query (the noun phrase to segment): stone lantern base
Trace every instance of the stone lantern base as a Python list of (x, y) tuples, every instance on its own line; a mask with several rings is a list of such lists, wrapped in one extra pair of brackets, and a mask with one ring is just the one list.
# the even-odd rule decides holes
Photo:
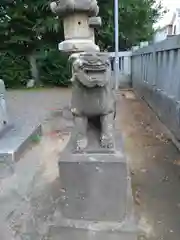
[(93, 51), (99, 52), (100, 50), (99, 46), (95, 44), (92, 40), (86, 39), (68, 39), (70, 40), (66, 40), (60, 43), (59, 44), (58, 49), (59, 47), (59, 51), (64, 52), (71, 53), (84, 52), (86, 51), (91, 52), (95, 52)]

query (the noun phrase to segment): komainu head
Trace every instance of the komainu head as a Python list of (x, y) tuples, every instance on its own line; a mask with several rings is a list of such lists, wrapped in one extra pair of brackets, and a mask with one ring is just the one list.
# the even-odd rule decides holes
[(72, 60), (73, 72), (73, 76), (72, 81), (76, 81), (85, 87), (89, 88), (98, 87), (103, 87), (107, 85), (111, 79), (111, 67), (108, 55), (107, 54), (94, 52), (95, 53), (82, 53), (75, 56), (73, 62)]

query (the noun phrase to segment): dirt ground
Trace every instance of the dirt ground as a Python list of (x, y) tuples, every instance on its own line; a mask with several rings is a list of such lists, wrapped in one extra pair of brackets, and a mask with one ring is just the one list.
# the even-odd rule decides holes
[[(136, 211), (139, 218), (139, 225), (144, 233), (139, 238), (139, 240), (180, 240), (180, 193), (179, 189), (180, 183), (180, 156), (179, 152), (170, 140), (167, 130), (143, 101), (137, 98), (133, 92), (129, 91), (121, 91), (118, 95), (118, 102), (117, 127), (121, 129), (126, 153), (132, 176), (132, 185)], [(37, 90), (31, 95), (29, 91), (26, 101), (30, 109), (31, 115), (36, 113), (36, 118), (43, 122), (43, 135), (40, 143), (32, 145), (30, 149), (25, 152), (22, 157), (16, 164), (16, 169), (15, 174), (7, 178), (0, 180), (0, 239), (5, 240), (45, 240), (54, 239), (49, 234), (49, 225), (52, 224), (54, 212), (60, 200), (59, 175), (57, 167), (60, 152), (65, 146), (68, 139), (68, 135), (62, 133), (61, 128), (59, 109), (68, 104), (70, 97), (70, 91), (62, 89), (41, 91), (40, 96)], [(20, 104), (17, 111), (20, 115), (20, 108), (26, 107), (23, 114), (27, 114), (28, 110), (27, 105), (22, 100), (26, 94), (24, 93), (13, 91), (12, 96), (9, 92), (10, 102), (10, 106), (16, 98), (16, 104)], [(10, 107), (15, 111), (17, 107)]]
[(139, 225), (145, 232), (144, 236), (141, 236), (140, 239), (160, 240), (176, 240), (180, 239), (180, 193), (179, 189), (180, 183), (180, 153), (170, 140), (167, 130), (148, 106), (141, 100), (136, 97), (134, 93), (125, 91), (121, 93), (123, 97), (119, 97), (118, 106), (119, 113), (118, 117), (123, 136), (126, 152), (128, 157), (132, 175), (132, 182), (135, 204), (140, 220)]

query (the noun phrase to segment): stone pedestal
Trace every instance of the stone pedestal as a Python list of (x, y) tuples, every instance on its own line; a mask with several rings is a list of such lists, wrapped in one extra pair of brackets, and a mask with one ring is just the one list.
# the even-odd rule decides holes
[(130, 178), (127, 167), (125, 157), (122, 152), (112, 154), (71, 154), (64, 156), (62, 156), (59, 162), (60, 176), (62, 186), (65, 191), (62, 196), (62, 213), (65, 218), (81, 220), (82, 219), (89, 221), (93, 221), (124, 222), (129, 210), (131, 210), (132, 205), (129, 204), (128, 193), (130, 185), (129, 182)]
[(61, 155), (59, 162), (60, 181), (61, 187), (60, 204), (58, 209), (56, 209), (54, 223), (50, 230), (50, 236), (54, 236), (52, 240), (61, 239), (65, 240), (74, 239), (80, 239), (84, 240), (88, 239), (97, 240), (137, 240), (137, 235), (138, 233), (136, 221), (134, 215), (131, 182), (129, 171), (125, 155), (123, 151), (121, 136), (119, 132), (116, 132), (115, 136), (116, 146), (114, 153), (110, 152), (109, 153), (99, 150), (99, 153), (90, 153), (88, 149), (82, 153), (72, 153), (70, 146), (73, 141), (70, 140), (68, 146)]
[(59, 161), (61, 187), (60, 203), (59, 208), (56, 208), (54, 222), (50, 229), (49, 233), (53, 240), (60, 239), (66, 240), (73, 239), (84, 240), (88, 239), (97, 240), (137, 240), (138, 231), (136, 221), (134, 217), (132, 195), (130, 177), (127, 166), (124, 154), (117, 153), (113, 155), (99, 154), (74, 154), (67, 156), (62, 156), (62, 160)]

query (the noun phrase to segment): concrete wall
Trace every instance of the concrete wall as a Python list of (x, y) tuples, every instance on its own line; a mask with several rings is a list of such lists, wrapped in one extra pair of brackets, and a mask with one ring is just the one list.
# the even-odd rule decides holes
[(154, 110), (162, 121), (168, 127), (178, 140), (180, 140), (180, 35), (174, 36), (157, 44), (146, 47), (133, 52), (132, 59), (132, 80), (133, 86), (135, 90), (139, 95), (145, 99)]
[[(130, 51), (126, 51), (124, 52), (119, 52), (119, 85), (120, 88), (126, 88), (131, 86), (132, 85), (131, 76), (131, 60), (132, 52)], [(110, 54), (110, 55), (112, 67), (113, 75), (116, 73), (114, 71), (115, 67), (115, 53), (113, 52), (112, 52), (108, 54)], [(115, 79), (114, 76), (113, 79)]]

